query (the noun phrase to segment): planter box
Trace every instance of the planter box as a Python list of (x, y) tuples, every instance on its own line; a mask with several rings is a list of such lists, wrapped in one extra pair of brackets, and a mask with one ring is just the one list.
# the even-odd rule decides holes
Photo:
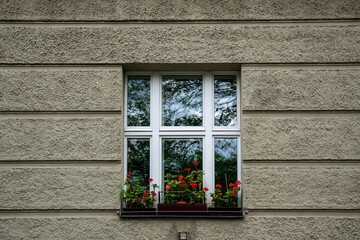
[(170, 203), (161, 203), (159, 204), (158, 205), (158, 214), (161, 215), (203, 215), (207, 213), (207, 204), (205, 203), (191, 203), (193, 204), (188, 203), (184, 204)]
[(156, 215), (156, 208), (122, 208), (121, 215)]
[(243, 213), (241, 208), (232, 208), (221, 207), (217, 208), (208, 208), (208, 214), (211, 216), (243, 216)]

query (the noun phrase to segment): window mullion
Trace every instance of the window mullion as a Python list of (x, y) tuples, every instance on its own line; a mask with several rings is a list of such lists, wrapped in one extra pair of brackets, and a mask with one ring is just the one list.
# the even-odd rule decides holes
[[(241, 147), (241, 136), (240, 136), (236, 139), (238, 139), (237, 144), (237, 177), (242, 183), (242, 178), (241, 174), (242, 170), (242, 164)], [(240, 195), (238, 201), (238, 206), (242, 207), (242, 186), (241, 188)]]
[(160, 84), (161, 84), (160, 80), (160, 76), (158, 72), (153, 72), (152, 76), (151, 95), (151, 118), (152, 136), (151, 145), (150, 172), (150, 176), (154, 179), (153, 183), (156, 184), (162, 188), (162, 170), (161, 151), (160, 147), (161, 145), (159, 132), (161, 121), (161, 101), (160, 97), (161, 95)]
[[(210, 72), (206, 72), (204, 76), (204, 92), (203, 97), (204, 95), (203, 103), (204, 103), (203, 107), (204, 111), (203, 118), (203, 122), (205, 129), (205, 136), (203, 144), (204, 144), (203, 149), (203, 169), (205, 173), (204, 178), (204, 185), (210, 189), (214, 189), (214, 172), (213, 149), (213, 141), (212, 136), (213, 116), (213, 81), (212, 76)], [(210, 203), (209, 191), (207, 194), (207, 202)]]

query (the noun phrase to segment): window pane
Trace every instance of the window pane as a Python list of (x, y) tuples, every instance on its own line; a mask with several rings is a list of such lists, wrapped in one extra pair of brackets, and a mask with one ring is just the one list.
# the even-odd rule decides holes
[(127, 92), (127, 126), (150, 126), (150, 76), (146, 75), (128, 75)]
[(215, 184), (221, 184), (223, 191), (226, 191), (226, 187), (230, 183), (234, 183), (238, 180), (237, 177), (237, 138), (215, 138), (214, 144), (215, 158)]
[(162, 75), (162, 126), (202, 126), (202, 104), (203, 94), (202, 79), (202, 75)]
[(131, 175), (133, 179), (139, 179), (141, 184), (145, 186), (148, 182), (150, 171), (149, 165), (150, 159), (150, 138), (127, 138), (127, 172)]
[(194, 167), (193, 161), (197, 161), (199, 165), (196, 167), (200, 170), (202, 170), (202, 139), (187, 139), (183, 138), (179, 139), (171, 139), (165, 138), (167, 139), (162, 139), (163, 162), (164, 170), (164, 176), (168, 173), (175, 175), (185, 175), (184, 168), (190, 168), (191, 170), (195, 170), (195, 165)]
[(236, 79), (236, 75), (214, 75), (214, 86), (215, 116), (215, 126), (237, 126), (237, 94), (236, 87), (237, 89)]

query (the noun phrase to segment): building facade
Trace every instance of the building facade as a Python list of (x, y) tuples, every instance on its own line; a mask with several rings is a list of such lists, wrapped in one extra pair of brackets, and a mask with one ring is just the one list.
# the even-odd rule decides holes
[[(227, 0), (223, 1), (203, 0), (156, 1), (102, 0), (92, 1), (0, 0), (0, 239), (178, 239), (178, 232), (189, 232), (189, 239), (360, 239), (360, 2), (355, 0), (295, 0)], [(119, 195), (124, 179), (124, 101), (125, 77), (127, 73), (136, 71), (237, 72), (239, 76), (241, 158), (242, 208), (248, 212), (243, 219), (120, 219), (116, 212), (121, 208)]]

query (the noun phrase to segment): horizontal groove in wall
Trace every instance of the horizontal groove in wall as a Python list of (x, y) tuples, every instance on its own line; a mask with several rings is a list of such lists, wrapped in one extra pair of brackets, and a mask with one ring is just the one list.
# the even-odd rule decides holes
[(48, 168), (53, 167), (58, 168), (62, 168), (85, 167), (120, 167), (121, 165), (121, 160), (96, 160), (92, 161), (86, 160), (60, 160), (62, 161), (54, 160), (47, 160), (41, 161), (43, 160), (25, 161), (19, 161), (13, 160), (15, 161), (0, 161), (0, 168)]
[(344, 115), (351, 115), (360, 116), (360, 110), (242, 110), (243, 116), (256, 117), (322, 117), (324, 116), (341, 117)]
[[(0, 168), (42, 168), (55, 167), (59, 168), (84, 167), (107, 167), (111, 166), (118, 167), (121, 165), (121, 160), (60, 160), (62, 161), (54, 160), (36, 160), (28, 161), (16, 160), (11, 161), (0, 161)], [(265, 160), (243, 160), (243, 166), (246, 167), (306, 167), (360, 167), (360, 159), (358, 160), (344, 160), (340, 161), (336, 160), (285, 160), (281, 161)]]
[(117, 216), (117, 213), (118, 209), (108, 209), (110, 210), (104, 209), (106, 210), (1, 210), (0, 213), (0, 218), (19, 217), (32, 217), (36, 218), (43, 217), (98, 217), (110, 217)]
[[(117, 216), (117, 210), (110, 209), (112, 210), (12, 210), (14, 211), (4, 210), (0, 211), (0, 218), (11, 218), (24, 217), (29, 218), (33, 217), (36, 218), (47, 217), (45, 218), (54, 217), (113, 217)], [(244, 216), (255, 217), (360, 217), (360, 210), (357, 209), (353, 210), (316, 210), (318, 209), (310, 210), (296, 209), (292, 210), (258, 209), (244, 209), (249, 213)]]
[(64, 112), (58, 111), (30, 111), (32, 112), (26, 111), (0, 111), (0, 118), (42, 118), (51, 117), (72, 118), (87, 118), (108, 117), (121, 117), (121, 111), (62, 111)]
[[(209, 62), (201, 62), (190, 63), (186, 62), (170, 63), (157, 63), (153, 62), (133, 63), (116, 62), (102, 63), (96, 63), (92, 62), (84, 63), (23, 63), (8, 63), (4, 62), (0, 63), (0, 69), (6, 68), (25, 67), (34, 68), (32, 67), (47, 68), (52, 67), (56, 68), (61, 67), (73, 69), (73, 68), (94, 67), (102, 68), (106, 69), (107, 67), (112, 68), (117, 68), (117, 69), (121, 66), (125, 66), (125, 70), (132, 67), (132, 66), (136, 66), (136, 70), (140, 69), (142, 65), (146, 67), (148, 66), (152, 67), (152, 65), (156, 66), (158, 65), (165, 66), (165, 70), (169, 66), (174, 66), (175, 70), (182, 66), (199, 66), (200, 68), (204, 65), (213, 66), (213, 65), (220, 66), (218, 65), (229, 66), (232, 70), (234, 65), (240, 65), (241, 63), (242, 68), (257, 67), (270, 67), (275, 66), (292, 68), (293, 67), (309, 67), (314, 68), (323, 66), (325, 67), (336, 66), (349, 67), (349, 68), (353, 67), (360, 66), (360, 62), (355, 61), (353, 62), (270, 62), (255, 62), (257, 63), (247, 62), (238, 63), (230, 62), (223, 62), (219, 63)], [(210, 71), (210, 68), (206, 68), (205, 71)], [(217, 71), (219, 69), (214, 69)]]
[(0, 26), (5, 25), (46, 25), (50, 26), (55, 25), (80, 25), (78, 26), (87, 25), (103, 25), (145, 25), (143, 24), (152, 25), (182, 25), (201, 24), (205, 25), (208, 24), (212, 25), (217, 24), (228, 24), (251, 25), (292, 25), (297, 24), (295, 25), (303, 24), (301, 25), (322, 24), (356, 24), (360, 22), (360, 18), (351, 18), (347, 19), (305, 19), (300, 20), (294, 19), (276, 19), (268, 20), (264, 19), (250, 20), (188, 20), (135, 20), (113, 21), (85, 21), (81, 20), (77, 21), (38, 21), (40, 20), (32, 21), (24, 21), (20, 20), (18, 21), (0, 20)]
[(255, 63), (257, 64), (242, 64), (241, 66), (242, 70), (252, 70), (273, 69), (317, 69), (356, 69), (360, 68), (360, 63), (343, 63), (335, 64), (337, 63), (331, 64), (323, 64), (319, 63), (309, 64), (305, 63), (301, 64), (295, 64), (291, 63), (285, 64), (286, 63), (274, 64), (269, 64), (265, 63), (261, 64)]
[(267, 160), (261, 161), (257, 160), (255, 161), (247, 160), (243, 160), (243, 167), (360, 167), (360, 159), (358, 160), (344, 160), (340, 161), (334, 160), (335, 161), (329, 160), (322, 160), (324, 161), (315, 160), (311, 161), (311, 160), (307, 161), (301, 160), (296, 160), (288, 161), (290, 160), (279, 161), (275, 161)]
[(68, 65), (64, 64), (58, 65), (60, 64), (41, 64), (37, 65), (29, 64), (11, 64), (7, 65), (0, 65), (0, 70), (85, 70), (83, 69), (90, 70), (121, 70), (123, 65), (119, 64), (114, 65), (108, 64), (70, 64)]
[(291, 209), (287, 210), (279, 209), (247, 209), (245, 210), (248, 211), (248, 214), (244, 216), (269, 217), (360, 217), (360, 210), (358, 209), (343, 210), (341, 209), (334, 210), (320, 209)]

